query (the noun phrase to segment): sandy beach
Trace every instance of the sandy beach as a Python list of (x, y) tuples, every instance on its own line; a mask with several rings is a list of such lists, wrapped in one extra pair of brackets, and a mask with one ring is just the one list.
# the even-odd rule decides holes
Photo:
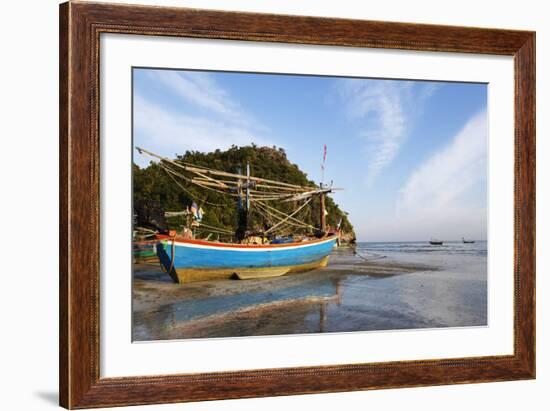
[(154, 264), (134, 265), (133, 317), (133, 341), (226, 337), (356, 331), (458, 326), (477, 326), (486, 324), (486, 279), (483, 275), (483, 266), (486, 256), (470, 261), (472, 267), (463, 264), (467, 259), (460, 257), (463, 272), (456, 276), (451, 254), (445, 252), (437, 257), (422, 258), (425, 253), (403, 253), (359, 247), (357, 255), (352, 249), (341, 248), (333, 252), (328, 266), (318, 270), (275, 278), (255, 280), (225, 280), (176, 284)]

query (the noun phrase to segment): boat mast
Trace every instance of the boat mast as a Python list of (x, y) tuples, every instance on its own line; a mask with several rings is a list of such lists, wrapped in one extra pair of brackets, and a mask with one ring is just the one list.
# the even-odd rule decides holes
[(246, 204), (247, 220), (247, 224), (248, 222), (248, 217), (250, 209), (250, 164), (247, 160), (246, 173), (247, 178), (246, 185)]
[[(243, 188), (242, 179), (239, 177), (237, 181), (237, 199), (238, 204), (237, 219), (237, 228), (235, 234), (238, 241), (242, 241), (245, 237), (247, 221), (246, 220), (246, 214), (245, 207), (243, 203)], [(242, 174), (240, 165), (237, 169), (237, 173), (240, 177)]]
[(324, 144), (323, 149), (323, 160), (321, 164), (322, 177), (319, 185), (320, 189), (320, 194), (319, 192), (320, 200), (320, 230), (324, 236), (326, 232), (326, 222), (325, 199), (325, 192), (323, 192), (324, 184), (325, 162), (326, 162), (327, 148), (326, 144)]
[[(325, 192), (321, 191), (319, 195), (320, 197), (320, 230), (323, 234), (326, 233), (326, 219), (325, 198)], [(323, 183), (321, 183), (320, 186), (321, 190), (323, 190)]]
[[(237, 183), (238, 205), (238, 227), (236, 231), (236, 236), (239, 241), (244, 239), (249, 231), (250, 199), (250, 191), (251, 187), (254, 188), (256, 182), (251, 182), (250, 169), (250, 165), (247, 161), (246, 170), (246, 179), (244, 183), (242, 178), (239, 178)], [(241, 169), (240, 166), (237, 170), (237, 175), (242, 176)], [(243, 200), (243, 193), (245, 198)], [(244, 193), (243, 192), (244, 187)]]

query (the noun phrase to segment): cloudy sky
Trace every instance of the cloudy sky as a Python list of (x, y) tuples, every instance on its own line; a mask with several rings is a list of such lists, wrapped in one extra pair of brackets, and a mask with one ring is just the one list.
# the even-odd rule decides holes
[[(432, 237), (448, 240), (458, 240), (462, 237), (486, 240), (487, 144), (487, 88), (485, 84), (435, 82), (235, 73), (140, 69), (133, 71), (134, 96), (134, 144), (170, 157), (187, 150), (210, 151), (236, 145), (254, 144), (283, 147), (291, 161), (297, 164), (313, 181), (320, 181), (323, 144), (328, 145), (324, 181), (346, 189), (332, 196), (349, 215), (360, 241), (424, 241)], [(134, 161), (141, 166), (146, 166), (150, 159), (134, 152)]]

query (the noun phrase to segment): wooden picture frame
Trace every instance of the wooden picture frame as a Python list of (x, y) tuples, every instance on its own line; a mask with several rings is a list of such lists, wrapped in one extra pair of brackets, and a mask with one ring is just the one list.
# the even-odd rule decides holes
[[(60, 5), (60, 349), (60, 404), (67, 408), (84, 408), (329, 392), (528, 379), (535, 378), (535, 32), (337, 19), (212, 11), (178, 8), (70, 2)], [(101, 33), (123, 33), (127, 34), (259, 41), (446, 52), (476, 53), (513, 56), (515, 76), (515, 160), (514, 319), (514, 355), (324, 366), (117, 378), (100, 378), (99, 361), (100, 346), (99, 331), (99, 194), (99, 53)]]

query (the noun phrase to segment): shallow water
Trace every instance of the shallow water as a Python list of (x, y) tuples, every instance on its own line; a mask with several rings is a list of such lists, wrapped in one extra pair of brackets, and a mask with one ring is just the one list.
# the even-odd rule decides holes
[(481, 326), (487, 324), (487, 254), (485, 241), (473, 244), (447, 243), (442, 246), (432, 246), (427, 243), (358, 243), (356, 255), (351, 249), (338, 249), (332, 253), (328, 267), (311, 272), (270, 279), (239, 281), (224, 280), (179, 285), (170, 283), (166, 276), (153, 267), (135, 267), (133, 337), (137, 341), (210, 337), (227, 337), (306, 333), (362, 331), (467, 326)]

